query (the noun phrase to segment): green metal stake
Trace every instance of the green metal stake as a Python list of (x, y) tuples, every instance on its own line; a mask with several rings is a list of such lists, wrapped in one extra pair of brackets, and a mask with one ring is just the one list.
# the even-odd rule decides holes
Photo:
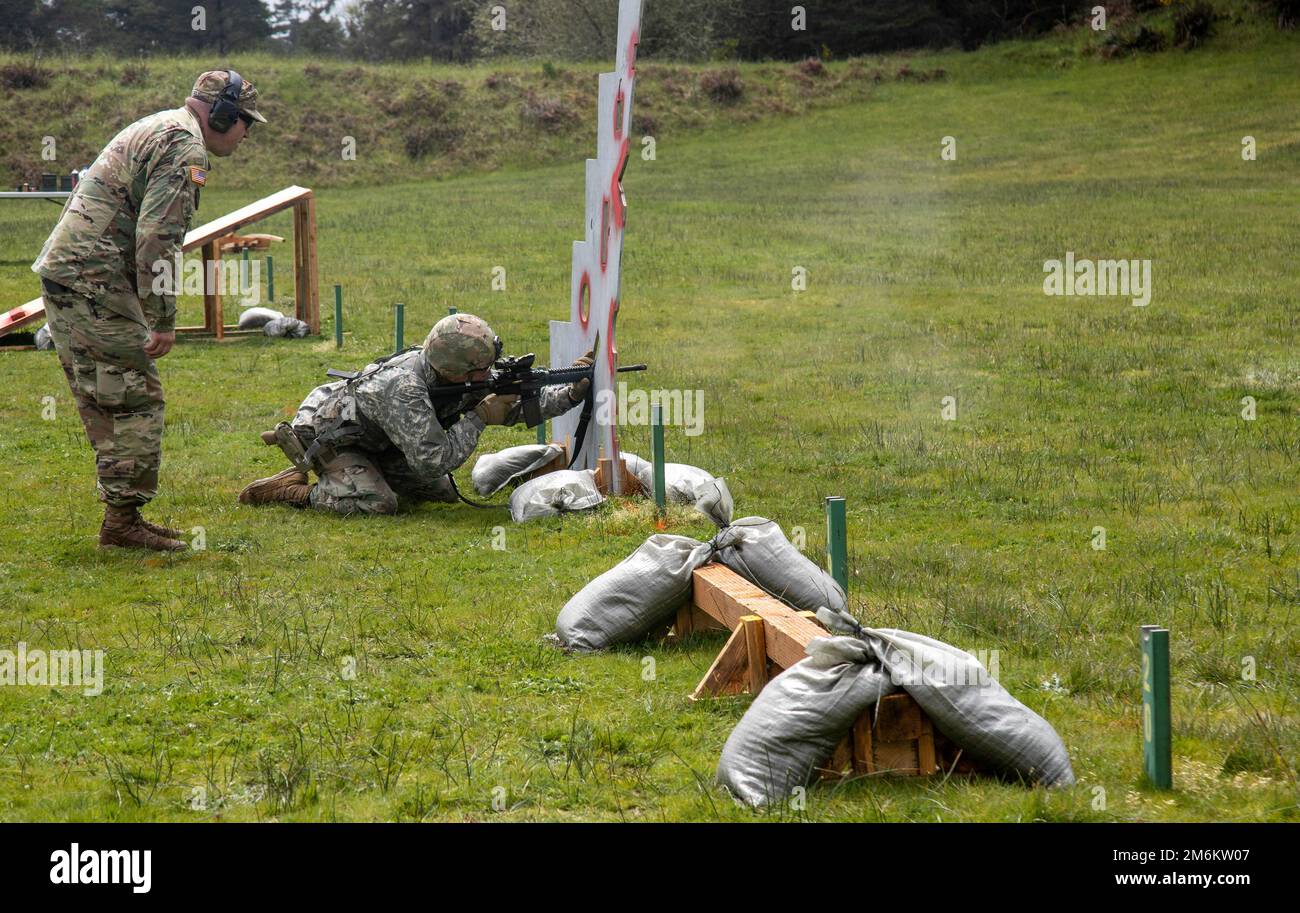
[(458, 313), (457, 307), (451, 305), (448, 309), (448, 315), (454, 315)]
[(537, 425), (537, 444), (547, 444), (547, 430), (546, 421), (544, 420)]
[(847, 541), (846, 502), (844, 497), (833, 496), (825, 498), (825, 507), (827, 522), (827, 547), (828, 569), (832, 576), (847, 593)]
[(1144, 766), (1147, 776), (1155, 787), (1162, 789), (1172, 789), (1169, 639), (1169, 630), (1153, 625), (1144, 625), (1141, 629)]
[(274, 306), (275, 301), (274, 286), (274, 270), (273, 257), (269, 255), (266, 258), (267, 280), (267, 293), (270, 305)]
[(334, 324), (336, 348), (341, 348), (343, 344), (343, 318), (341, 285), (337, 284), (334, 287), (334, 297), (335, 301), (334, 314)]
[(395, 353), (400, 353), (404, 347), (404, 305), (398, 302), (395, 307)]
[(654, 498), (657, 509), (661, 515), (666, 512), (664, 433), (661, 404), (656, 403), (651, 405), (652, 456), (654, 471)]

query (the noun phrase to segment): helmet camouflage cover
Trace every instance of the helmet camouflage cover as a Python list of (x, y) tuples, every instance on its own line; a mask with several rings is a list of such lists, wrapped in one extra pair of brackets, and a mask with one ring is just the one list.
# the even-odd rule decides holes
[(467, 314), (455, 314), (443, 318), (435, 324), (423, 343), (423, 354), (426, 361), (435, 371), (444, 376), (462, 376), (474, 371), (491, 367), (497, 358), (496, 336), (486, 322), (479, 317)]

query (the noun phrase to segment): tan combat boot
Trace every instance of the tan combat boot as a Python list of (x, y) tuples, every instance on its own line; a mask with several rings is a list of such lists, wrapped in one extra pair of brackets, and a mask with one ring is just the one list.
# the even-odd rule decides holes
[(143, 527), (154, 534), (158, 536), (175, 540), (183, 540), (185, 534), (183, 531), (152, 523), (140, 516), (140, 522)]
[(238, 499), (241, 504), (256, 505), (274, 503), (285, 503), (295, 507), (306, 507), (309, 503), (309, 496), (314, 485), (310, 483), (306, 473), (296, 468), (291, 467), (273, 476), (255, 481), (241, 491)]
[(153, 532), (140, 516), (137, 507), (107, 505), (104, 520), (100, 530), (98, 542), (101, 548), (120, 547), (144, 549), (158, 551), (181, 551), (187, 548), (186, 542)]

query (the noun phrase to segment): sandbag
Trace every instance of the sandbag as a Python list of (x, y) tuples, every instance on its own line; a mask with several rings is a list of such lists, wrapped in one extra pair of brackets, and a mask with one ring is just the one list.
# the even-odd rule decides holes
[(734, 500), (724, 479), (714, 479), (700, 485), (696, 490), (695, 509), (710, 519), (720, 528), (727, 526), (731, 521), (734, 510)]
[(543, 475), (529, 481), (515, 489), (509, 500), (511, 515), (515, 522), (593, 508), (605, 500), (595, 483), (595, 470), (563, 470)]
[(1060, 737), (1048, 722), (1010, 695), (973, 655), (938, 640), (901, 630), (863, 628), (863, 635), (895, 684), (903, 688), (915, 699), (939, 730), (974, 760), (1002, 773), (1016, 774), (1047, 786), (1069, 786), (1076, 783), (1068, 753)]
[(34, 342), (37, 350), (51, 350), (55, 349), (55, 345), (48, 324), (41, 327), (36, 333)]
[(284, 316), (280, 311), (265, 307), (251, 307), (241, 313), (238, 322), (238, 329), (254, 329), (263, 328), (270, 321)]
[(849, 731), (857, 717), (884, 696), (898, 690), (866, 642), (850, 637), (814, 638), (807, 646), (808, 657), (777, 676), (763, 688), (727, 739), (718, 763), (716, 778), (733, 796), (755, 807), (788, 799), (795, 787), (808, 785), (816, 768), (829, 760), (837, 744)]
[(566, 603), (556, 620), (556, 636), (561, 645), (577, 651), (601, 650), (620, 643), (641, 639), (673, 618), (677, 609), (688, 600), (692, 587), (692, 572), (707, 561), (711, 553), (710, 545), (685, 536), (655, 534), (619, 564), (592, 580)]
[[(680, 503), (693, 504), (697, 501), (697, 488), (715, 480), (714, 476), (702, 469), (687, 464), (675, 463), (665, 463), (664, 469), (665, 481), (665, 496), (668, 501)], [(636, 476), (641, 485), (648, 494), (653, 494), (654, 476), (653, 463), (645, 460), (634, 454), (620, 451), (629, 472)]]
[(563, 446), (556, 444), (534, 444), (511, 447), (491, 454), (480, 455), (471, 471), (471, 479), (479, 495), (488, 496), (504, 488), (511, 480), (540, 468), (564, 452)]
[(290, 338), (303, 338), (309, 333), (309, 324), (294, 317), (282, 316), (271, 320), (262, 327), (264, 334), (269, 337)]
[(771, 594), (797, 609), (812, 611), (824, 606), (843, 612), (847, 605), (845, 593), (831, 575), (802, 554), (784, 535), (779, 525), (774, 521), (759, 517), (747, 517), (736, 521), (719, 532), (714, 541), (717, 548), (717, 560)]

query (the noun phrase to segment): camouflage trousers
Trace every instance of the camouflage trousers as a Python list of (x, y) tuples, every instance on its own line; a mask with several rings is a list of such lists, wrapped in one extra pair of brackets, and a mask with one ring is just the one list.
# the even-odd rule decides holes
[(149, 334), (144, 325), (50, 280), (41, 280), (49, 330), (88, 437), (96, 455), (99, 499), (113, 506), (143, 505), (153, 498), (157, 491), (164, 420), (164, 400), (161, 380), (156, 365), (142, 350)]
[(397, 510), (400, 500), (412, 503), (430, 501), (455, 502), (457, 497), (446, 476), (430, 479), (419, 476), (413, 471), (400, 451), (395, 448), (378, 453), (370, 452), (355, 448), (344, 448), (322, 463), (317, 471), (318, 482), (311, 492), (310, 501), (314, 508), (344, 514), (392, 514)]

